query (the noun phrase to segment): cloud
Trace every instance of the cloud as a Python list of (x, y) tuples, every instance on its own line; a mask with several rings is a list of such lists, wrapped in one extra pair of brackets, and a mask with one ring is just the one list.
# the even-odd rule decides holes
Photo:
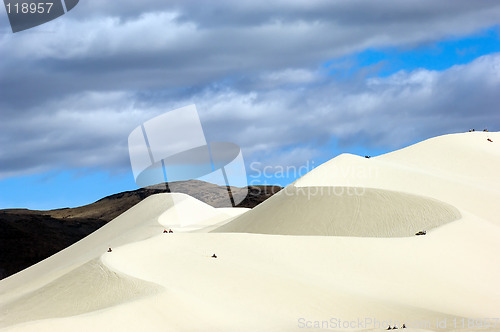
[(321, 148), (336, 137), (342, 146), (361, 144), (371, 147), (397, 148), (409, 142), (439, 134), (485, 126), (496, 127), (500, 124), (495, 107), (498, 103), (499, 55), (485, 56), (469, 64), (438, 72), (423, 69), (410, 72), (400, 72), (385, 78), (366, 78), (361, 75), (338, 81), (322, 66), (325, 62), (368, 48), (394, 47), (409, 48), (445, 38), (470, 34), (500, 23), (500, 4), (489, 1), (382, 1), (375, 3), (363, 1), (219, 1), (203, 7), (197, 1), (108, 1), (88, 0), (79, 4), (72, 12), (39, 28), (17, 34), (0, 33), (0, 99), (1, 133), (0, 177), (26, 174), (58, 168), (100, 167), (106, 169), (128, 169), (127, 136), (139, 124), (163, 112), (196, 102), (209, 140), (231, 141), (241, 145), (247, 159), (272, 161), (273, 154), (281, 162), (295, 163), (306, 148), (313, 151), (307, 158), (319, 155)]
[(483, 127), (498, 128), (500, 124), (497, 106), (500, 102), (500, 54), (482, 57), (467, 65), (456, 66), (442, 72), (423, 70), (408, 72), (402, 71), (385, 78), (370, 78), (352, 85), (331, 80), (326, 80), (313, 72), (306, 77), (320, 77), (314, 84), (292, 88), (285, 82), (285, 89), (276, 88), (242, 92), (227, 87), (224, 91), (208, 88), (187, 98), (179, 98), (173, 103), (161, 99), (151, 104), (144, 103), (138, 95), (124, 92), (84, 93), (41, 107), (53, 109), (52, 113), (47, 115), (40, 110), (33, 118), (13, 117), (0, 125), (5, 137), (21, 137), (18, 141), (5, 141), (1, 144), (7, 148), (0, 161), (3, 176), (37, 170), (40, 164), (49, 169), (55, 167), (93, 167), (129, 169), (127, 139), (131, 130), (144, 121), (168, 110), (196, 102), (209, 141), (230, 141), (241, 145), (248, 161), (259, 161), (295, 164), (302, 158), (309, 159), (319, 155), (321, 149), (333, 136), (346, 146), (362, 144), (368, 147), (398, 148), (416, 140), (441, 134)]

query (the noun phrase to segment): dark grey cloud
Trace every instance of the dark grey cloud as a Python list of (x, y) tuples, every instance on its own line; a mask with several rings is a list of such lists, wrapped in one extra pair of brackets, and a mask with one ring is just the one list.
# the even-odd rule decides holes
[[(0, 37), (0, 131), (0, 177), (51, 169), (55, 167), (79, 167), (128, 168), (126, 140), (129, 132), (142, 122), (163, 112), (194, 102), (198, 105), (209, 139), (241, 144), (249, 157), (296, 161), (298, 152), (312, 158), (334, 136), (344, 144), (354, 141), (371, 146), (397, 147), (412, 140), (486, 124), (499, 125), (495, 107), (498, 103), (498, 56), (489, 56), (470, 64), (439, 72), (419, 71), (411, 73), (400, 72), (388, 78), (367, 80), (362, 74), (339, 83), (321, 68), (326, 61), (369, 48), (393, 47), (408, 48), (453, 36), (467, 35), (500, 23), (500, 4), (495, 1), (291, 1), (219, 1), (215, 2), (183, 1), (113, 1), (85, 0), (68, 14), (38, 28), (15, 34), (1, 32)], [(3, 27), (6, 16), (0, 15)]]
[(458, 16), (465, 17), (472, 17), (483, 10), (482, 15), (494, 18), (495, 14), (489, 11), (497, 9), (497, 4), (491, 0), (483, 1), (451, 0), (445, 1), (415, 0), (403, 1), (383, 0), (375, 2), (369, 2), (361, 0), (337, 1), (322, 0), (302, 1), (292, 1), (284, 0), (271, 2), (262, 0), (252, 1), (243, 1), (221, 0), (208, 3), (197, 0), (176, 0), (172, 1), (156, 0), (147, 0), (141, 1), (123, 0), (119, 2), (107, 1), (90, 1), (82, 2), (79, 6), (79, 11), (86, 16), (116, 16), (125, 20), (139, 16), (144, 13), (165, 11), (178, 13), (178, 22), (193, 22), (203, 28), (228, 27), (253, 27), (272, 22), (336, 22), (343, 25), (363, 26), (399, 23), (406, 25), (410, 23), (420, 25), (425, 22), (445, 19), (448, 21)]

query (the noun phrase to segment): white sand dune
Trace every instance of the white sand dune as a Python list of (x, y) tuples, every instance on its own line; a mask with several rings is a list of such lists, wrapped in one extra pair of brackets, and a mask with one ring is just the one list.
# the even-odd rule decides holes
[[(439, 137), (393, 153), (371, 159), (342, 155), (320, 166), (293, 184), (289, 190), (338, 187), (362, 189), (363, 195), (308, 198), (280, 193), (242, 216), (240, 210), (211, 209), (188, 197), (165, 194), (150, 197), (77, 244), (30, 268), (0, 282), (0, 331), (204, 331), (383, 330), (389, 324), (405, 322), (411, 331), (484, 331), (473, 318), (492, 323), (500, 316), (500, 224), (497, 218), (500, 187), (499, 133), (465, 133)], [(425, 226), (434, 229), (425, 236), (408, 236), (410, 232)], [(215, 227), (221, 230), (236, 227), (240, 233), (203, 233)], [(295, 235), (244, 234), (263, 230), (286, 234), (315, 234), (315, 236)], [(162, 229), (168, 226), (178, 227), (179, 231), (172, 234), (163, 234)], [(486, 331), (500, 330), (500, 320)], [(107, 246), (113, 246), (113, 253), (104, 253)], [(494, 141), (485, 146), (486, 135)], [(81, 306), (72, 299), (82, 300)]]
[[(163, 286), (165, 291), (152, 296), (84, 315), (57, 319), (47, 319), (14, 326), (6, 331), (63, 331), (71, 327), (71, 331), (88, 331), (96, 328), (102, 331), (136, 331), (140, 329), (151, 331), (256, 331), (283, 331), (298, 330), (300, 320), (328, 320), (338, 318), (346, 321), (372, 319), (380, 321), (431, 322), (434, 330), (436, 321), (446, 319), (449, 327), (453, 319), (464, 317), (494, 317), (498, 312), (499, 288), (492, 288), (500, 276), (499, 269), (490, 265), (496, 258), (496, 252), (490, 248), (463, 246), (468, 241), (485, 241), (498, 250), (498, 231), (492, 232), (494, 226), (485, 222), (477, 232), (470, 234), (469, 225), (451, 223), (427, 237), (383, 239), (378, 238), (281, 236), (250, 234), (199, 234), (177, 233), (167, 237), (158, 236), (118, 248), (112, 254), (103, 256), (103, 263), (111, 269), (151, 283)], [(474, 269), (464, 268), (462, 262), (482, 257)], [(217, 253), (218, 259), (209, 258), (213, 252)], [(59, 308), (57, 302), (53, 302), (54, 307)], [(484, 231), (491, 235), (483, 236)]]
[(440, 136), (385, 155), (369, 159), (353, 155), (343, 154), (318, 167), (305, 175), (281, 192), (249, 212), (214, 230), (218, 232), (241, 232), (292, 235), (330, 235), (387, 237), (410, 236), (421, 230), (428, 230), (461, 218), (458, 208), (500, 225), (499, 211), (492, 208), (500, 199), (500, 173), (496, 165), (500, 165), (500, 133), (474, 132), (470, 133)]
[(163, 291), (163, 287), (143, 280), (133, 278), (127, 275), (118, 273), (110, 270), (98, 260), (93, 260), (73, 270), (57, 279), (29, 294), (17, 299), (9, 304), (8, 315), (0, 322), (5, 325), (10, 325), (28, 320), (38, 320), (52, 318), (73, 316), (115, 306), (124, 303), (154, 294)]
[(187, 195), (171, 195), (170, 198), (173, 202), (172, 206), (168, 209), (158, 218), (158, 222), (166, 228), (176, 231), (192, 231), (216, 224), (224, 223), (225, 221), (238, 216), (250, 210), (246, 208), (215, 208), (191, 197)]
[[(468, 211), (482, 218), (500, 225), (499, 210), (494, 208), (500, 199), (500, 172), (498, 171), (500, 163), (500, 132), (473, 132), (468, 133), (439, 136), (391, 153), (368, 159), (362, 157), (346, 154), (341, 155), (321, 165), (293, 183), (293, 185), (299, 187), (324, 186), (345, 186), (383, 189), (409, 193), (434, 198), (452, 205), (462, 210)], [(489, 142), (486, 138), (490, 138), (494, 142)]]
[(414, 236), (419, 230), (428, 230), (459, 219), (461, 215), (457, 209), (448, 204), (420, 196), (377, 189), (344, 187), (297, 187), (289, 186), (262, 204), (232, 221), (216, 229), (215, 232), (237, 232), (290, 235), (319, 235), (340, 236), (389, 237)]
[[(165, 227), (159, 221), (162, 214), (174, 207), (174, 202), (189, 201), (196, 208), (203, 207), (205, 212), (209, 211), (211, 219), (218, 215), (223, 217), (215, 219), (219, 221), (224, 218), (232, 219), (235, 213), (243, 213), (239, 210), (231, 215), (226, 209), (216, 209), (187, 195), (175, 193), (177, 194), (161, 194), (150, 196), (85, 238), (62, 251), (12, 276), (0, 281), (0, 297), (4, 300), (9, 300), (23, 295), (37, 289), (42, 285), (49, 283), (87, 262), (101, 256), (110, 247), (114, 248), (121, 245), (146, 239), (157, 234), (162, 234)], [(206, 227), (206, 223), (198, 226), (186, 220), (186, 222), (196, 228)], [(204, 218), (197, 216), (197, 222), (203, 222)], [(163, 222), (167, 222), (167, 219), (163, 218)]]
[(157, 217), (171, 206), (171, 200), (166, 199), (161, 195), (156, 195), (147, 198), (85, 238), (62, 251), (14, 275), (0, 281), (0, 297), (3, 301), (7, 301), (35, 290), (51, 282), (85, 263), (98, 257), (110, 247), (114, 247), (147, 238), (162, 231), (162, 226), (157, 223)]

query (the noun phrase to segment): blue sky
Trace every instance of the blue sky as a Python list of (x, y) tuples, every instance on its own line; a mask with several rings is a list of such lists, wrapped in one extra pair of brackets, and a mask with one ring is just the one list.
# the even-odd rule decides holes
[(333, 59), (325, 63), (325, 68), (346, 62), (355, 64), (336, 73), (335, 68), (332, 72), (333, 75), (337, 74), (346, 77), (350, 76), (364, 68), (370, 70), (369, 75), (382, 77), (386, 77), (402, 70), (409, 71), (413, 71), (421, 68), (429, 70), (433, 70), (440, 71), (445, 70), (455, 65), (461, 65), (469, 63), (481, 56), (500, 52), (499, 25), (485, 28), (473, 34), (458, 37), (456, 36), (451, 36), (442, 40), (431, 43), (426, 43), (413, 48), (405, 48), (390, 47), (372, 48), (337, 59)]
[(228, 1), (206, 5), (214, 8), (201, 10), (196, 1), (146, 1), (140, 6), (134, 1), (123, 1), (120, 6), (95, 0), (83, 1), (68, 14), (39, 27), (15, 34), (11, 33), (5, 13), (0, 13), (0, 51), (5, 55), (0, 67), (0, 147), (0, 208), (47, 209), (80, 206), (121, 191), (137, 189), (130, 167), (127, 144), (128, 134), (141, 123), (170, 110), (195, 103), (208, 140), (232, 142), (241, 146), (251, 184), (288, 184), (295, 179), (294, 172), (284, 178), (281, 169), (311, 169), (341, 153), (376, 156), (439, 135), (467, 130), (471, 128), (497, 130), (500, 124), (497, 106), (500, 102), (500, 4), (489, 1), (444, 1), (438, 4), (431, 1), (381, 1), (376, 4), (357, 1), (345, 2), (318, 1), (270, 4), (258, 1), (241, 1), (238, 6)]

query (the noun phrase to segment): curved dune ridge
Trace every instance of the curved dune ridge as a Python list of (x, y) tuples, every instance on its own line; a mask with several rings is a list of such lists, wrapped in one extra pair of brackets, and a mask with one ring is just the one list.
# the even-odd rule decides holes
[[(171, 194), (158, 194), (146, 198), (90, 235), (48, 258), (14, 275), (0, 281), (0, 300), (10, 301), (10, 296), (17, 297), (28, 293), (60, 277), (87, 262), (99, 257), (110, 247), (116, 247), (128, 243), (143, 240), (161, 232), (163, 228), (158, 222), (158, 216), (173, 206)], [(174, 194), (181, 196), (182, 194)]]
[[(204, 218), (210, 218), (218, 222), (224, 218), (234, 218), (234, 216), (247, 210), (240, 207), (231, 213), (226, 209), (214, 208), (186, 194), (172, 193), (163, 193), (148, 197), (93, 233), (58, 253), (14, 275), (0, 281), (0, 306), (4, 303), (29, 293), (45, 285), (71, 271), (85, 263), (101, 256), (110, 247), (114, 248), (126, 244), (144, 240), (162, 233), (165, 227), (172, 227), (176, 232), (183, 231), (182, 227), (175, 228), (179, 223), (179, 217), (188, 218), (184, 223), (189, 225), (190, 230), (197, 228), (197, 222), (200, 229), (206, 227)], [(162, 224), (160, 220), (166, 222), (170, 220), (161, 217), (172, 210), (176, 211), (176, 219), (170, 221), (176, 225)], [(204, 213), (192, 214), (185, 211), (200, 209), (200, 205)]]
[(439, 136), (381, 156), (366, 158), (349, 154), (340, 155), (315, 168), (291, 184), (296, 187), (335, 186), (343, 186), (373, 188), (403, 192), (432, 198), (445, 202), (491, 222), (500, 225), (498, 210), (494, 208), (500, 199), (500, 173), (497, 168), (500, 163), (500, 132), (474, 132)]
[(397, 237), (412, 236), (418, 231), (434, 228), (461, 218), (460, 212), (454, 206), (432, 199), (415, 195), (378, 189), (343, 187), (304, 187), (300, 188), (289, 186), (262, 204), (232, 221), (218, 228), (213, 232), (234, 232), (291, 235), (317, 235), (340, 236), (379, 237)]
[[(244, 208), (231, 209), (227, 208), (214, 208), (186, 194), (174, 193), (163, 193), (150, 196), (90, 235), (51, 257), (0, 282), (0, 329), (20, 323), (55, 318), (71, 317), (100, 310), (135, 301), (163, 291), (164, 287), (108, 268), (102, 261), (103, 256), (115, 255), (115, 248), (131, 243), (138, 242), (157, 236), (166, 237), (163, 233), (164, 227), (171, 227), (177, 232), (202, 228), (211, 222), (215, 223), (230, 219), (248, 210)], [(114, 248), (110, 254), (106, 252), (109, 246)]]
[(0, 312), (0, 326), (4, 327), (22, 322), (53, 318), (68, 317), (112, 307), (124, 303), (158, 293), (163, 290), (162, 286), (112, 271), (96, 259), (81, 266), (33, 292), (6, 304), (8, 311)]
[(232, 218), (249, 210), (248, 208), (215, 208), (190, 196), (183, 194), (178, 194), (171, 196), (174, 204), (163, 213), (158, 219), (158, 223), (162, 225), (166, 228), (171, 228), (177, 231), (195, 231), (218, 223), (222, 223)]

